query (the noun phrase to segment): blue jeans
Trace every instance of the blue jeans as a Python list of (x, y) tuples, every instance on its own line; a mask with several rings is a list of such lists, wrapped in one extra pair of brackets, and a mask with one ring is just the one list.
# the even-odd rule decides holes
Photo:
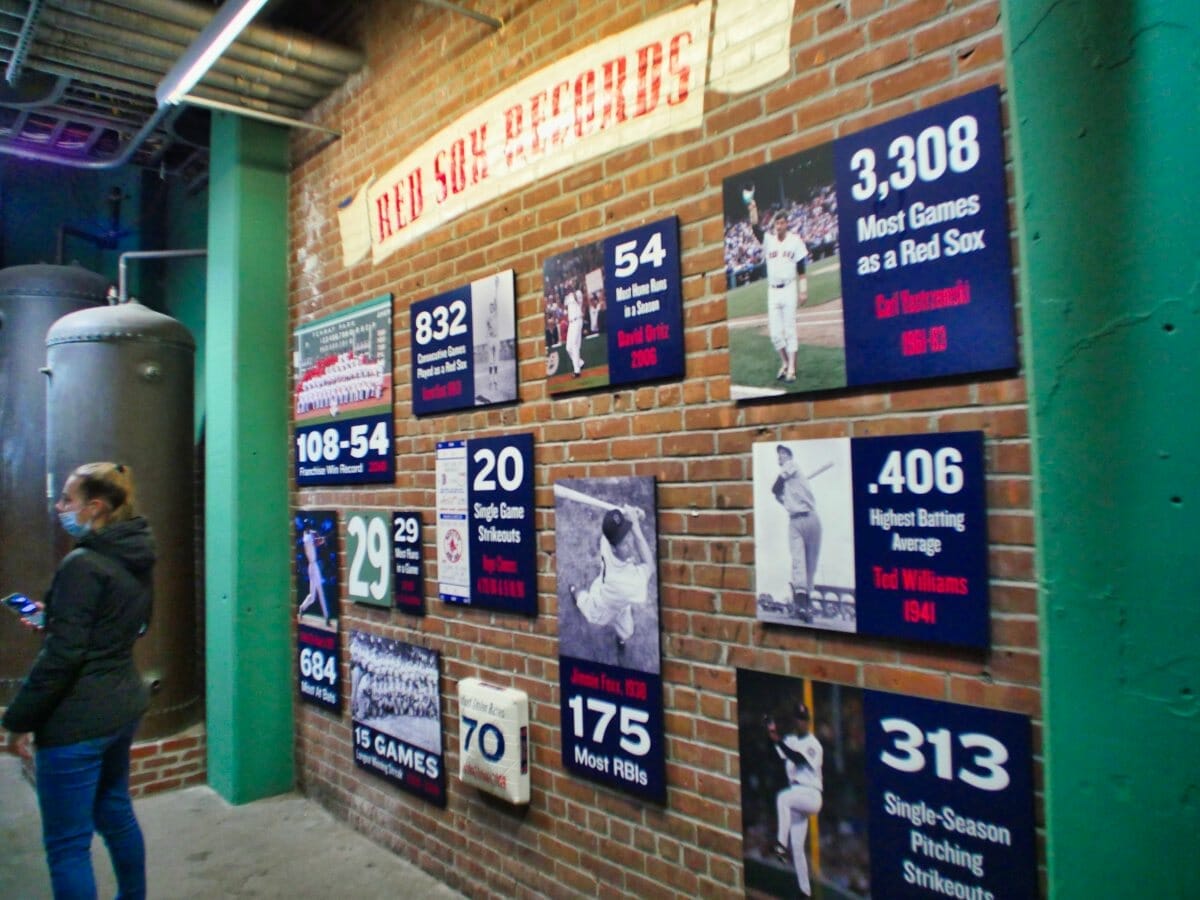
[(96, 888), (90, 852), (94, 832), (99, 831), (108, 848), (118, 886), (117, 900), (142, 900), (146, 896), (145, 851), (142, 833), (135, 816), (129, 791), (130, 754), (133, 737), (138, 724), (136, 720), (113, 734), (73, 744), (36, 749), (36, 785), (43, 826), (43, 837), (55, 900), (95, 900)]

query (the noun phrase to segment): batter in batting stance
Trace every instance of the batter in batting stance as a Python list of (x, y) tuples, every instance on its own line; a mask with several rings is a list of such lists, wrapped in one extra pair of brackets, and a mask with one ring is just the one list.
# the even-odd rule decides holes
[(798, 305), (807, 300), (806, 268), (808, 253), (806, 246), (800, 236), (788, 230), (785, 210), (778, 211), (773, 218), (771, 231), (766, 233), (760, 225), (757, 204), (752, 198), (748, 203), (749, 220), (755, 235), (762, 245), (766, 264), (768, 287), (768, 319), (770, 340), (780, 356), (781, 364), (775, 379), (795, 383), (798, 340), (796, 318)]
[(821, 543), (821, 523), (816, 511), (814, 495), (807, 477), (800, 470), (794, 459), (793, 452), (784, 443), (776, 447), (780, 471), (772, 487), (772, 493), (788, 514), (788, 538), (791, 557), (791, 587), (794, 613), (805, 623), (812, 623), (812, 614), (810, 600)]
[(822, 806), (823, 779), (822, 775), (823, 749), (816, 737), (811, 734), (809, 710), (803, 702), (797, 702), (795, 708), (795, 731), (781, 737), (775, 721), (768, 717), (765, 722), (768, 736), (777, 754), (785, 764), (788, 786), (778, 792), (776, 800), (777, 824), (777, 839), (772, 851), (785, 864), (788, 860), (789, 848), (800, 891), (806, 896), (812, 895), (805, 847), (810, 817), (819, 813)]
[(640, 525), (645, 514), (640, 508), (625, 506), (608, 510), (604, 516), (599, 546), (600, 572), (586, 590), (578, 591), (574, 585), (569, 588), (571, 599), (590, 624), (602, 626), (613, 625), (618, 657), (623, 657), (625, 645), (634, 632), (632, 607), (647, 603), (653, 557)]

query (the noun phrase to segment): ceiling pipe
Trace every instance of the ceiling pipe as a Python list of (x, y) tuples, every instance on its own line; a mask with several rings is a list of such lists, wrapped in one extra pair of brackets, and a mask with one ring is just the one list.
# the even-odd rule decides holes
[[(289, 56), (297, 56), (349, 75), (359, 70), (365, 61), (360, 52), (315, 39), (297, 32), (252, 23), (241, 34), (237, 42)], [(212, 17), (211, 10), (178, 0), (104, 0), (109, 4), (193, 28), (197, 32), (207, 25)], [(52, 6), (70, 12), (74, 0), (52, 0)]]
[(420, 2), (465, 16), (487, 24), (496, 29), (501, 29), (505, 26), (502, 20), (472, 10), (450, 0), (420, 0)]
[(128, 301), (127, 292), (127, 260), (134, 259), (161, 259), (195, 257), (202, 257), (207, 255), (207, 249), (182, 249), (174, 250), (131, 251), (120, 254), (118, 261), (118, 302), (123, 304)]
[(28, 10), (21, 27), (16, 46), (11, 55), (6, 69), (5, 78), (6, 83), (11, 87), (15, 86), (19, 79), (21, 69), (41, 11), (42, 0), (30, 0)]
[[(69, 42), (58, 37), (59, 45), (75, 47), (77, 42), (84, 41), (84, 46), (95, 47), (98, 42), (125, 52), (140, 53), (142, 59), (153, 63), (156, 68), (165, 71), (182, 52), (184, 47), (156, 35), (144, 34), (131, 39), (127, 29), (79, 17), (67, 21), (67, 17), (46, 15), (43, 19), (47, 39), (52, 40), (58, 35), (71, 37)], [(209, 77), (222, 79), (227, 87), (240, 81), (265, 84), (303, 100), (304, 104), (292, 104), (299, 106), (312, 104), (327, 94), (325, 87), (268, 67), (222, 58), (213, 68)]]
[[(171, 48), (170, 56), (173, 61), (194, 39), (197, 33), (196, 29), (162, 19), (155, 19), (152, 26), (147, 28), (147, 15), (98, 0), (73, 0), (68, 12), (51, 8), (43, 11), (43, 21), (48, 25), (89, 34), (100, 34), (99, 29), (116, 31), (122, 34), (136, 34), (149, 39), (148, 31), (152, 31), (155, 43)], [(347, 76), (346, 72), (293, 56), (286, 56), (248, 45), (243, 41), (236, 41), (226, 52), (213, 68), (220, 71), (233, 62), (332, 88), (341, 84)], [(19, 16), (20, 0), (0, 0), (0, 12)]]

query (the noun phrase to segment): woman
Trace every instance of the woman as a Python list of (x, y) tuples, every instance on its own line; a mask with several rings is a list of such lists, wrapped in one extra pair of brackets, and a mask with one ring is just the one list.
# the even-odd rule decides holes
[(135, 513), (132, 471), (126, 466), (101, 462), (82, 465), (69, 476), (56, 506), (61, 525), (78, 543), (59, 565), (45, 599), (45, 642), (32, 668), (4, 716), (2, 726), (14, 732), (33, 732), (36, 740), (36, 786), (43, 822), (43, 836), (55, 899), (96, 897), (90, 849), (93, 833), (98, 830), (108, 847), (117, 879), (119, 900), (146, 897), (144, 842), (129, 795), (130, 750), (135, 731), (150, 699), (133, 661), (133, 646), (150, 621), (155, 550), (148, 522)]

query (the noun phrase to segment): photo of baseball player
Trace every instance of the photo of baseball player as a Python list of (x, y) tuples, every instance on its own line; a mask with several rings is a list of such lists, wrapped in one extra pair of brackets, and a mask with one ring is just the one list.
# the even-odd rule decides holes
[(297, 618), (303, 624), (327, 630), (336, 630), (338, 614), (337, 512), (308, 510), (299, 512), (295, 517), (295, 558), (298, 601)]
[(660, 656), (654, 480), (648, 477), (568, 479), (555, 483), (555, 529), (560, 643), (562, 656), (612, 664), (650, 673), (660, 672)]
[(440, 756), (442, 752), (442, 739), (438, 655), (436, 651), (360, 631), (350, 631), (351, 666), (351, 712), (354, 721)]
[(477, 280), (471, 284), (472, 333), (474, 337), (473, 365), (476, 406), (509, 402), (517, 399), (517, 370), (514, 295), (514, 271), (508, 270)]
[(745, 875), (746, 887), (774, 896), (846, 900), (870, 897), (870, 853), (867, 831), (868, 813), (861, 689), (740, 669), (737, 684)]
[(757, 616), (763, 622), (806, 626), (853, 633), (856, 625), (852, 476), (849, 438), (755, 443), (752, 451), (754, 491)]
[(836, 195), (831, 143), (728, 178), (724, 181), (725, 258), (733, 399), (747, 399), (846, 386), (846, 381)]
[(546, 259), (543, 269), (543, 278), (548, 390), (553, 394), (607, 385), (609, 381), (605, 291), (603, 277), (603, 242), (595, 242)]

